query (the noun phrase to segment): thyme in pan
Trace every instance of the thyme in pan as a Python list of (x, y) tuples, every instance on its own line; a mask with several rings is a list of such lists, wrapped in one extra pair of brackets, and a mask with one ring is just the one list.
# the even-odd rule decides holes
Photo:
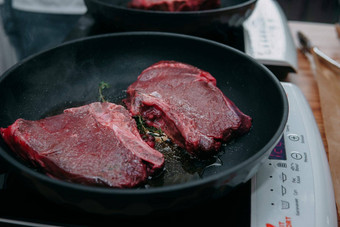
[(102, 81), (99, 83), (99, 90), (98, 88), (99, 94), (99, 100), (102, 102), (107, 102), (107, 99), (106, 101), (103, 94), (103, 90), (108, 88), (111, 86), (107, 83)]
[(141, 116), (139, 115), (138, 115), (134, 117), (136, 121), (138, 130), (142, 136), (143, 139), (147, 139), (149, 135), (150, 136), (154, 137), (155, 141), (159, 143), (165, 142), (169, 142), (170, 140), (162, 130), (151, 126), (148, 126)]
[[(136, 121), (138, 130), (142, 137), (145, 141), (155, 141), (159, 143), (166, 142), (170, 142), (170, 140), (166, 135), (160, 128), (158, 129), (154, 127), (150, 126), (147, 125), (140, 115), (134, 117)], [(108, 100), (104, 98), (103, 90), (106, 89), (110, 88), (110, 86), (108, 83), (101, 81), (99, 84), (98, 93), (99, 91), (99, 100), (102, 102), (108, 102)]]

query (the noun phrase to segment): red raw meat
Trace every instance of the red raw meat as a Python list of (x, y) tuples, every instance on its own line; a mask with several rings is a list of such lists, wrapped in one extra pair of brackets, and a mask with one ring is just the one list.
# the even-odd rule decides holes
[(249, 131), (252, 124), (252, 119), (248, 116), (244, 114), (224, 95), (220, 89), (216, 87), (216, 80), (212, 75), (191, 65), (173, 61), (161, 61), (144, 70), (139, 76), (136, 82), (129, 86), (127, 92), (127, 97), (124, 101), (132, 115), (141, 115), (145, 120), (148, 125), (160, 128), (178, 145), (189, 152), (198, 156), (207, 156), (217, 152), (223, 142), (227, 142), (234, 137), (245, 133)]
[(220, 0), (132, 0), (129, 4), (129, 8), (134, 8), (147, 10), (164, 11), (176, 12), (177, 11), (192, 11), (205, 10), (212, 9), (220, 7)]
[(67, 180), (73, 182), (92, 185), (102, 185), (111, 187), (128, 188), (138, 185), (143, 182), (156, 170), (163, 167), (164, 159), (162, 154), (148, 146), (142, 139), (139, 134), (135, 121), (124, 107), (107, 102), (103, 103), (96, 102), (91, 104), (75, 108), (66, 109), (62, 114), (35, 121), (31, 121), (19, 119), (13, 124), (7, 128), (1, 128), (1, 135), (13, 151), (36, 166), (41, 167), (49, 175), (55, 178)]

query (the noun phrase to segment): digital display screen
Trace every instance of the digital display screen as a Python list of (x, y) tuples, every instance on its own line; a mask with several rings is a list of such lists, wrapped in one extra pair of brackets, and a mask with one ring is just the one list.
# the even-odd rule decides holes
[(276, 146), (271, 153), (269, 157), (269, 159), (282, 160), (287, 160), (286, 155), (285, 145), (284, 140), (284, 136), (282, 136), (280, 140)]

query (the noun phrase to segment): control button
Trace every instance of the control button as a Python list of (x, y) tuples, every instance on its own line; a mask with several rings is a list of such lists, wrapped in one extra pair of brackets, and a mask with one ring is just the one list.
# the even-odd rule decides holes
[(300, 139), (300, 137), (298, 135), (294, 134), (289, 134), (288, 136), (288, 140), (289, 139), (292, 141), (299, 141)]
[(292, 158), (298, 160), (302, 159), (302, 155), (298, 152), (292, 152), (291, 155)]
[(281, 200), (281, 209), (289, 209), (290, 207), (290, 205), (288, 201)]
[(286, 174), (282, 172), (281, 175), (281, 179), (283, 183), (287, 180), (287, 175)]
[(275, 165), (278, 167), (283, 168), (287, 168), (287, 163), (281, 162), (279, 162)]
[(285, 195), (287, 191), (285, 187), (281, 185), (281, 191), (283, 197)]

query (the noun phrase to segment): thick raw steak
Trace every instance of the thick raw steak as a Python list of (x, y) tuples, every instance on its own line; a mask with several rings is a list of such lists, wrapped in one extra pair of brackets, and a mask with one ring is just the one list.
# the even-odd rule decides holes
[(162, 167), (164, 162), (163, 155), (150, 147), (142, 140), (136, 127), (136, 123), (127, 110), (122, 106), (106, 102), (104, 103), (95, 102), (91, 104), (75, 108), (66, 109), (62, 114), (35, 121), (31, 121), (19, 119), (13, 124), (7, 128), (1, 128), (1, 135), (12, 150), (25, 159), (31, 161), (34, 165), (42, 167), (47, 174), (53, 177), (83, 184), (100, 185), (122, 188), (133, 187), (145, 181), (150, 174)]
[(189, 152), (198, 156), (206, 156), (219, 150), (222, 142), (226, 142), (235, 137), (248, 132), (251, 126), (251, 118), (240, 111), (216, 86), (216, 80), (209, 73), (190, 65), (173, 61), (161, 61), (144, 70), (135, 82), (127, 88), (127, 96), (125, 102), (132, 115), (141, 115), (146, 121), (146, 123), (157, 128), (161, 128), (177, 145), (184, 148)]
[(174, 12), (177, 11), (192, 11), (205, 10), (212, 9), (220, 7), (220, 0), (132, 0), (129, 4), (129, 8), (134, 8), (147, 10), (166, 11)]

